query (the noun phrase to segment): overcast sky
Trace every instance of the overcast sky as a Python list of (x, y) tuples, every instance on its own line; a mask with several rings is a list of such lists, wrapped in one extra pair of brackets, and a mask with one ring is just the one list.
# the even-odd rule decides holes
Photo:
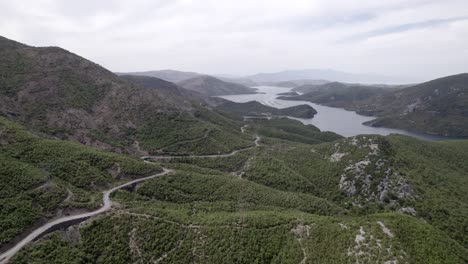
[(248, 74), (293, 69), (310, 69), (325, 68), (357, 73), (371, 73), (388, 75), (409, 76), (421, 80), (468, 71), (468, 0), (281, 0), (131, 0), (100, 1), (92, 0), (69, 1), (63, 0), (0, 0), (0, 35), (34, 46), (59, 46), (92, 60), (114, 71), (135, 71), (165, 69), (173, 69), (211, 73)]

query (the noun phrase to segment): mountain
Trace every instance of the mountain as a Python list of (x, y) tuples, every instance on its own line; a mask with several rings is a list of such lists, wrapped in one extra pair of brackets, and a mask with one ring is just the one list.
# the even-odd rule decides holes
[(249, 76), (246, 77), (258, 83), (273, 82), (281, 82), (293, 80), (309, 79), (318, 80), (331, 80), (341, 82), (373, 83), (407, 83), (413, 81), (407, 78), (387, 76), (382, 76), (367, 74), (360, 74), (350, 73), (326, 69), (311, 69), (309, 70), (288, 70), (279, 72), (271, 73), (261, 73)]
[(368, 99), (361, 108), (369, 113), (380, 117), (368, 123), (370, 125), (400, 128), (429, 133), (460, 137), (468, 137), (468, 74), (465, 73), (441, 78), (417, 85), (395, 91), (388, 96), (378, 97), (374, 100)]
[(229, 77), (217, 76), (215, 75), (214, 77), (226, 82), (234, 83), (245, 86), (250, 87), (258, 86), (258, 83), (255, 82), (247, 78), (239, 77)]
[(153, 77), (165, 80), (170, 82), (174, 82), (174, 83), (189, 79), (195, 77), (203, 75), (195, 72), (188, 72), (173, 70), (171, 70), (167, 69), (169, 70), (148, 71), (136, 72), (122, 73), (118, 73), (118, 75), (129, 75), (142, 76), (146, 76)]
[(265, 85), (272, 86), (290, 88), (294, 88), (303, 85), (308, 85), (306, 84), (315, 85), (320, 85), (325, 84), (330, 82), (331, 81), (321, 80), (309, 80), (305, 79), (307, 80), (293, 80), (274, 82), (265, 82), (261, 84)]
[(190, 102), (198, 101), (200, 103), (209, 102), (210, 97), (204, 95), (190, 90), (185, 89), (179, 86), (174, 83), (166, 81), (162, 79), (157, 78), (148, 76), (126, 75), (120, 75), (119, 77), (128, 81), (129, 82), (139, 86), (151, 89), (156, 89), (158, 93), (165, 95), (166, 101), (171, 100), (179, 102), (180, 99), (185, 100), (184, 104), (190, 104)]
[[(146, 76), (158, 78), (164, 80), (175, 83), (179, 82), (196, 77), (203, 76), (207, 76), (204, 74), (193, 72), (188, 72), (173, 70), (159, 70), (157, 71), (130, 72), (128, 73), (118, 73), (116, 74), (121, 75)], [(253, 81), (249, 79), (240, 77), (233, 76), (217, 75), (212, 76), (226, 82), (236, 83), (242, 85), (249, 87), (257, 86), (258, 84)]]
[(245, 86), (233, 83), (223, 81), (213, 77), (209, 76), (199, 76), (183, 81), (176, 83), (182, 87), (189, 90), (195, 91), (202, 94), (209, 96), (231, 95), (236, 94), (254, 94), (256, 90)]
[(352, 87), (353, 89), (355, 88), (370, 89), (368, 90), (384, 89), (388, 90), (406, 88), (412, 85), (395, 85), (373, 84), (368, 85), (366, 84), (352, 83), (332, 82), (328, 82), (323, 84), (308, 84), (298, 85), (291, 90), (302, 93), (306, 93), (320, 91), (326, 92), (329, 91), (347, 90), (345, 89)]
[(234, 113), (243, 116), (264, 116), (268, 117), (273, 116), (290, 116), (298, 118), (312, 118), (317, 112), (314, 108), (308, 105), (301, 105), (295, 106), (279, 109), (272, 107), (264, 105), (256, 101), (251, 101), (244, 103), (238, 103), (228, 101), (216, 107), (222, 111)]
[(384, 96), (391, 93), (392, 88), (383, 88), (372, 86), (365, 86), (361, 85), (359, 86), (335, 82), (331, 82), (323, 85), (304, 85), (294, 88), (293, 91), (297, 91), (305, 94), (294, 96), (281, 96), (277, 98), (288, 100), (308, 101), (329, 106), (343, 108), (350, 110), (356, 110), (356, 104), (358, 104), (364, 100), (378, 96)]
[[(36, 130), (58, 138), (72, 140), (88, 145), (120, 152), (137, 153), (141, 151), (153, 153), (168, 151), (172, 153), (178, 149), (183, 153), (221, 151), (253, 144), (250, 140), (243, 139), (240, 134), (238, 121), (232, 120), (221, 114), (211, 111), (211, 107), (197, 97), (191, 96), (188, 92), (184, 92), (171, 83), (159, 81), (154, 87), (146, 87), (125, 80), (96, 64), (60, 48), (54, 47), (37, 48), (24, 45), (1, 37), (0, 42), (0, 73), (0, 114)], [(208, 130), (213, 137), (208, 139), (204, 137)], [(189, 141), (197, 138), (202, 139), (196, 143)], [(179, 141), (186, 142), (179, 145)]]

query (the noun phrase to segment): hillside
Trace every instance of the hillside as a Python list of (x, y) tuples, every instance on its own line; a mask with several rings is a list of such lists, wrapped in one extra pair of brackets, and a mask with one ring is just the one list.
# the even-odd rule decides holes
[(255, 89), (250, 88), (245, 86), (234, 83), (226, 82), (210, 76), (200, 76), (176, 83), (180, 86), (186, 89), (194, 91), (209, 96), (231, 95), (236, 94), (251, 94), (255, 93)]
[(371, 103), (370, 100), (363, 102), (364, 106), (361, 108), (370, 114), (380, 117), (368, 123), (368, 125), (400, 128), (429, 133), (460, 137), (468, 137), (468, 102), (468, 74), (465, 73), (441, 78), (393, 92), (390, 96), (381, 97)]
[(292, 90), (308, 93), (293, 97), (280, 97), (285, 100), (304, 100), (329, 106), (342, 108), (355, 111), (361, 114), (379, 117), (365, 124), (374, 126), (398, 128), (413, 131), (457, 137), (468, 137), (468, 125), (466, 121), (468, 117), (468, 74), (459, 74), (438, 79), (412, 86), (399, 86), (382, 88), (378, 86), (350, 86), (340, 83), (330, 83), (322, 85), (306, 85), (298, 87)]
[(75, 143), (58, 140), (51, 140), (35, 135), (23, 127), (0, 116), (0, 233), (0, 251), (8, 247), (13, 240), (27, 231), (51, 218), (98, 207), (100, 192), (120, 182), (140, 177), (161, 171), (161, 167), (155, 164), (147, 164), (129, 157), (101, 151)]
[(384, 96), (390, 93), (392, 89), (390, 88), (383, 88), (372, 86), (358, 86), (335, 82), (331, 82), (323, 85), (304, 85), (294, 88), (293, 91), (301, 92), (305, 94), (294, 96), (281, 96), (277, 98), (285, 100), (291, 100), (308, 101), (333, 107), (344, 108), (350, 110), (356, 110), (357, 105), (361, 103), (362, 101), (379, 96)]
[[(230, 148), (240, 148), (252, 143), (243, 139), (239, 130), (240, 124), (224, 115), (212, 111), (206, 103), (169, 83), (161, 81), (155, 83), (154, 87), (148, 87), (142, 82), (136, 84), (123, 79), (96, 64), (60, 48), (53, 47), (37, 48), (24, 45), (1, 37), (0, 42), (0, 73), (0, 114), (22, 123), (35, 130), (63, 139), (68, 139), (99, 148), (136, 154), (142, 152), (156, 153), (180, 141), (188, 142), (185, 148), (195, 153), (211, 153), (226, 150)], [(192, 139), (204, 138), (207, 132), (214, 134), (203, 146), (191, 144)]]
[(312, 118), (317, 112), (314, 108), (308, 105), (302, 105), (294, 106), (286, 108), (279, 109), (272, 107), (264, 105), (256, 101), (252, 101), (244, 103), (238, 103), (227, 101), (216, 107), (223, 111), (237, 114), (241, 116), (267, 116), (265, 117), (274, 116), (290, 116), (300, 118)]
[[(402, 136), (392, 137), (360, 136), (317, 145), (306, 144), (266, 137), (262, 139), (262, 147), (228, 157), (208, 159), (187, 158), (167, 161), (164, 166), (173, 168), (177, 174), (160, 177), (143, 183), (134, 192), (118, 191), (113, 198), (120, 204), (113, 211), (79, 227), (57, 231), (22, 251), (12, 259), (12, 263), (73, 261), (110, 263), (149, 262), (159, 259), (165, 263), (187, 263), (196, 261), (202, 263), (295, 263), (299, 262), (342, 263), (356, 262), (379, 263), (390, 261), (401, 263), (463, 263), (467, 261), (466, 237), (463, 231), (467, 217), (466, 194), (463, 190), (467, 187), (466, 142), (429, 143)], [(251, 123), (249, 130), (254, 131), (264, 125)]]

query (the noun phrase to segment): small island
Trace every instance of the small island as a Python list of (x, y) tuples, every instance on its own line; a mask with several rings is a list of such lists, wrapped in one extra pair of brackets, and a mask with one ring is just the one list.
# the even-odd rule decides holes
[(229, 101), (221, 103), (217, 108), (223, 111), (232, 113), (237, 114), (243, 116), (289, 116), (299, 118), (313, 118), (317, 112), (312, 106), (304, 104), (281, 109), (275, 108), (270, 106), (264, 105), (256, 101), (251, 101), (243, 103), (237, 103)]
[(277, 94), (277, 95), (284, 96), (299, 96), (300, 94), (296, 92), (292, 91), (290, 92), (285, 92)]

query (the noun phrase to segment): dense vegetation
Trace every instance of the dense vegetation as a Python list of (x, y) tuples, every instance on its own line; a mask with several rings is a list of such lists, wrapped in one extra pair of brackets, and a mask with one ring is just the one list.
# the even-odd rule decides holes
[(260, 135), (265, 137), (298, 142), (313, 144), (334, 141), (343, 137), (333, 132), (321, 132), (319, 129), (312, 125), (305, 125), (298, 121), (285, 118), (274, 118), (272, 119), (250, 119), (253, 129)]
[(136, 131), (136, 138), (140, 143), (141, 147), (149, 151), (150, 154), (172, 154), (177, 155), (226, 153), (235, 149), (239, 149), (251, 146), (252, 142), (250, 137), (242, 134), (240, 128), (243, 123), (228, 118), (219, 113), (205, 110), (195, 111), (195, 116), (185, 113), (169, 113), (155, 114), (152, 118), (153, 121)]
[(101, 198), (100, 191), (128, 178), (138, 177), (160, 171), (160, 166), (148, 164), (127, 157), (100, 151), (74, 143), (63, 141), (45, 139), (30, 133), (25, 128), (0, 117), (0, 237), (0, 247), (8, 242), (38, 221), (54, 216), (58, 209), (65, 210), (76, 208), (93, 208), (99, 204)]
[[(360, 136), (328, 143), (312, 144), (269, 138), (262, 139), (262, 146), (230, 157), (207, 159), (186, 158), (168, 161), (164, 166), (173, 168), (178, 173), (153, 179), (140, 185), (135, 192), (119, 191), (114, 198), (120, 205), (113, 213), (91, 221), (80, 229), (80, 240), (71, 239), (74, 229), (56, 232), (40, 243), (26, 249), (16, 256), (12, 263), (25, 263), (31, 260), (57, 263), (66, 259), (70, 263), (96, 262), (101, 263), (118, 263), (159, 261), (163, 263), (184, 263), (194, 261), (206, 263), (298, 263), (345, 263), (350, 261), (375, 262), (396, 261), (404, 263), (462, 263), (467, 261), (466, 237), (463, 231), (466, 227), (467, 211), (465, 201), (467, 181), (465, 176), (468, 169), (465, 162), (468, 145), (465, 141), (435, 143), (423, 142), (404, 136)], [(348, 193), (340, 184), (343, 172), (351, 173), (350, 167), (354, 164), (367, 164), (360, 169), (372, 175), (371, 182), (361, 181), (359, 173), (347, 175), (354, 178), (356, 193)], [(247, 132), (257, 131), (261, 124), (251, 122)], [(289, 121), (279, 119), (268, 121), (277, 125), (288, 125)], [(382, 197), (378, 186), (386, 186), (386, 192)], [(410, 192), (412, 196), (398, 196)], [(391, 169), (395, 174), (384, 174)], [(224, 173), (234, 171), (235, 175)]]

